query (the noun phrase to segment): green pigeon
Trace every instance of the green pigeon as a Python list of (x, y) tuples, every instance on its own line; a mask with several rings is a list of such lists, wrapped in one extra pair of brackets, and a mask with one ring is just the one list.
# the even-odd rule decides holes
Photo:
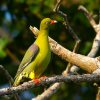
[(50, 25), (57, 23), (57, 21), (55, 20), (53, 20), (49, 18), (45, 18), (41, 21), (40, 26), (40, 28), (38, 36), (34, 43), (29, 47), (24, 56), (21, 63), (20, 63), (17, 73), (15, 77), (15, 80), (13, 86), (18, 86), (16, 85), (22, 84), (22, 83), (31, 79), (36, 79), (40, 77), (43, 72), (44, 72), (48, 65), (50, 61), (51, 57), (51, 52), (49, 43), (48, 39), (49, 29)]

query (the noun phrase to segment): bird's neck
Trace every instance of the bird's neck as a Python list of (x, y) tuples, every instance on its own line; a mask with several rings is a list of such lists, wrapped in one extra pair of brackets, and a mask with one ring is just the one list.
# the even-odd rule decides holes
[[(41, 31), (40, 32), (35, 42), (37, 45), (38, 43), (39, 48), (40, 46), (42, 50), (42, 46), (44, 48), (47, 48), (47, 46), (49, 50), (49, 45), (48, 36), (48, 31), (43, 30)], [(43, 49), (43, 50), (44, 50), (45, 49)]]
[(40, 32), (38, 36), (36, 41), (39, 42), (39, 41), (47, 43), (48, 41), (48, 31), (46, 30), (40, 30)]
[(40, 30), (40, 32), (39, 36), (47, 36), (48, 38), (48, 35), (49, 31), (47, 30), (42, 30), (44, 29)]

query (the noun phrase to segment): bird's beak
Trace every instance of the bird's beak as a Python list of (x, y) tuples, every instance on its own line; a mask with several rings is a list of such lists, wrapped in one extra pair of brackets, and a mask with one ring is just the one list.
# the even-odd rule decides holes
[(50, 24), (54, 24), (58, 22), (55, 20), (51, 20)]

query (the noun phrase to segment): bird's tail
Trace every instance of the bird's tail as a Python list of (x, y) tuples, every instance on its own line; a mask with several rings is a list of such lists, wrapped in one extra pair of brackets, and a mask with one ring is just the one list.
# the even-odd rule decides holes
[[(21, 100), (18, 94), (19, 93), (15, 93), (12, 95), (15, 99), (16, 100)], [(9, 80), (10, 86), (14, 86), (14, 82), (15, 84), (14, 79), (10, 79), (12, 80)]]

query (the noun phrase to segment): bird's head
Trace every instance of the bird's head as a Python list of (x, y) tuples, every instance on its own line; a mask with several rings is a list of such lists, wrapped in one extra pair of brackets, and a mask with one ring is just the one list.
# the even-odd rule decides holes
[(40, 30), (48, 30), (50, 25), (57, 23), (57, 21), (55, 20), (53, 20), (49, 18), (44, 18), (41, 22), (40, 26)]

